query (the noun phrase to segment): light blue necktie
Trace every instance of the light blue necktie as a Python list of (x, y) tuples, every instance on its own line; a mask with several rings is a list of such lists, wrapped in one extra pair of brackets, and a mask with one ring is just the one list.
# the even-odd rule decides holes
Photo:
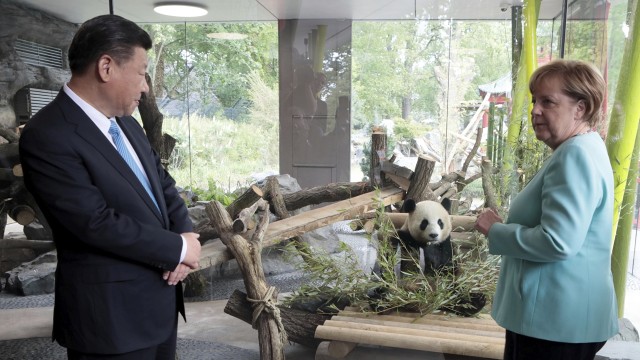
[(128, 150), (124, 141), (120, 133), (120, 130), (115, 120), (110, 120), (111, 124), (108, 131), (112, 138), (116, 146), (117, 150), (125, 161), (129, 166), (137, 177), (151, 198), (159, 211), (159, 207), (153, 194), (148, 180), (145, 175), (137, 164)]

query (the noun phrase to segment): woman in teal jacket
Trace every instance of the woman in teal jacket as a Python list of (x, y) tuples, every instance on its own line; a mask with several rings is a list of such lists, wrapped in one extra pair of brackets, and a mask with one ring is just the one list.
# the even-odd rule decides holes
[(614, 188), (612, 171), (604, 143), (599, 134), (593, 131), (601, 117), (605, 86), (602, 76), (590, 65), (577, 61), (558, 60), (545, 65), (534, 71), (529, 86), (533, 99), (532, 124), (536, 137), (552, 149), (553, 153), (536, 175), (512, 201), (506, 223), (492, 210), (486, 209), (478, 217), (476, 229), (488, 237), (490, 253), (502, 256), (500, 275), (492, 307), (492, 315), (499, 325), (507, 329), (504, 359), (592, 360), (607, 340), (618, 332), (617, 311), (610, 265)]

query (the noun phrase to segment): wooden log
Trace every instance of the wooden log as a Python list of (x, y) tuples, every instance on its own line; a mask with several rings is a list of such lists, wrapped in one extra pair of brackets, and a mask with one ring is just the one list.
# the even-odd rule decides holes
[(444, 198), (452, 199), (457, 193), (457, 188), (454, 186), (453, 186), (447, 190), (441, 197)]
[(379, 205), (386, 206), (396, 203), (403, 199), (403, 190), (393, 187), (383, 189), (378, 192), (367, 193), (350, 199), (341, 201), (316, 209), (293, 216), (287, 219), (274, 222), (269, 227), (264, 240), (266, 246), (271, 245), (290, 238), (342, 220), (346, 220), (358, 218), (363, 214), (370, 210), (377, 209)]
[(55, 249), (55, 245), (53, 241), (37, 240), (15, 239), (2, 239), (0, 242), (0, 249), (17, 249), (24, 248), (31, 249), (39, 253), (47, 252)]
[(381, 171), (384, 171), (386, 175), (393, 175), (409, 180), (410, 180), (415, 172), (411, 169), (392, 163), (394, 162), (390, 159), (389, 161), (381, 161)]
[(166, 167), (168, 163), (176, 143), (176, 139), (170, 135), (162, 133), (163, 121), (164, 116), (160, 111), (157, 105), (154, 89), (151, 78), (147, 72), (144, 76), (150, 90), (141, 97), (138, 108), (145, 132), (151, 146), (160, 156), (162, 165)]
[[(254, 204), (249, 207), (242, 210), (237, 214), (237, 218), (233, 222), (233, 230), (235, 234), (244, 233), (248, 230), (251, 229), (255, 226), (255, 222), (252, 218), (259, 206), (260, 207), (264, 207), (264, 203), (260, 201), (256, 201)], [(263, 216), (268, 216), (268, 214), (264, 214)], [(229, 207), (227, 207), (227, 211), (229, 211)], [(234, 216), (230, 213), (233, 219)], [(261, 198), (256, 199), (260, 200)]]
[[(330, 315), (316, 314), (306, 312), (281, 306), (278, 306), (280, 310), (280, 314), (289, 340), (299, 344), (313, 348), (317, 347), (321, 341), (314, 337), (316, 327), (322, 324), (331, 317)], [(251, 324), (252, 316), (251, 303), (246, 299), (247, 295), (243, 292), (239, 290), (235, 290), (230, 296), (224, 309), (224, 312), (245, 322)]]
[(331, 341), (328, 345), (327, 351), (330, 356), (334, 358), (343, 358), (349, 354), (357, 345), (356, 343), (340, 341)]
[(428, 316), (416, 317), (396, 315), (375, 315), (360, 313), (347, 312), (340, 312), (339, 315), (333, 317), (332, 319), (341, 320), (345, 320), (344, 316), (348, 316), (348, 321), (357, 321), (352, 319), (354, 318), (376, 319), (386, 321), (405, 322), (407, 323), (432, 325), (450, 327), (453, 322), (463, 327), (469, 329), (486, 331), (503, 332), (503, 329), (498, 326), (492, 319), (483, 319), (467, 317), (454, 317), (436, 316), (438, 317)]
[(19, 205), (12, 208), (9, 213), (9, 216), (13, 219), (19, 224), (23, 226), (29, 224), (35, 220), (36, 214), (34, 209), (27, 205)]
[[(262, 247), (268, 247), (290, 238), (316, 229), (338, 221), (359, 218), (365, 213), (377, 207), (380, 201), (384, 207), (402, 200), (403, 193), (401, 189), (391, 187), (380, 190), (379, 195), (375, 192), (368, 193), (296, 215), (284, 220), (277, 221), (270, 224), (263, 238)], [(203, 268), (220, 265), (234, 257), (219, 240), (214, 240), (203, 244), (201, 249), (200, 266)]]
[(375, 222), (374, 220), (370, 220), (364, 223), (366, 224), (363, 225), (363, 229), (367, 234), (371, 234), (374, 232), (375, 228)]
[(487, 157), (483, 157), (481, 165), (482, 173), (482, 184), (483, 190), (485, 197), (485, 202), (484, 207), (492, 208), (493, 209), (497, 209), (497, 205), (496, 196), (494, 188), (492, 181), (492, 177), (493, 169), (491, 162)]
[(374, 188), (367, 183), (363, 182), (343, 182), (341, 183), (334, 183), (323, 186), (315, 187), (298, 191), (294, 193), (286, 194), (282, 194), (282, 196), (285, 206), (288, 211), (293, 211), (309, 205), (315, 205), (327, 202), (334, 202), (344, 200), (374, 191)]
[(504, 349), (503, 345), (488, 343), (478, 343), (452, 339), (441, 339), (427, 338), (420, 336), (401, 334), (390, 334), (357, 329), (347, 329), (319, 326), (316, 330), (316, 337), (328, 340), (335, 340), (366, 344), (392, 347), (458, 355), (471, 356), (495, 359), (502, 359)]
[(0, 136), (7, 140), (10, 143), (18, 143), (19, 139), (19, 136), (16, 131), (10, 128), (0, 128)]
[(429, 188), (434, 191), (442, 186), (447, 183), (451, 186), (450, 184), (452, 184), (458, 181), (462, 181), (464, 179), (465, 175), (464, 173), (460, 172), (450, 172), (452, 173), (445, 174), (438, 182), (432, 183), (429, 184)]
[(227, 207), (227, 211), (228, 211), (232, 219), (235, 219), (242, 210), (249, 207), (257, 202), (264, 195), (262, 190), (256, 185), (251, 185), (250, 187)]
[(339, 321), (347, 321), (357, 323), (410, 328), (418, 329), (441, 332), (451, 332), (457, 334), (464, 334), (481, 336), (486, 337), (491, 337), (500, 339), (504, 339), (505, 335), (504, 329), (498, 328), (489, 330), (473, 329), (466, 328), (463, 323), (458, 326), (448, 326), (429, 324), (420, 324), (411, 322), (411, 319), (415, 319), (415, 317), (402, 317), (402, 320), (384, 320), (384, 317), (378, 318), (362, 318), (347, 316), (342, 316), (339, 315), (332, 317), (332, 320)]
[(417, 202), (425, 200), (436, 200), (437, 198), (429, 188), (429, 182), (435, 166), (435, 160), (424, 155), (419, 155), (414, 173), (411, 179), (411, 184), (407, 192), (406, 198), (415, 200)]
[(17, 177), (23, 177), (23, 172), (21, 164), (15, 164), (17, 165), (13, 166), (12, 171), (13, 175)]
[[(468, 154), (465, 160), (461, 169), (462, 172), (466, 173), (468, 169), (470, 163), (473, 158), (477, 155), (477, 151), (479, 148), (481, 143), (483, 132), (482, 122), (479, 122), (477, 131), (476, 132), (476, 136), (473, 147), (469, 153)], [(462, 189), (458, 189), (459, 192)]]
[(433, 193), (437, 196), (435, 197), (440, 197), (443, 195), (450, 189), (454, 186), (452, 183), (443, 183), (442, 185), (437, 188), (433, 190)]
[(402, 177), (394, 175), (395, 174), (389, 174), (385, 173), (385, 176), (386, 180), (390, 181), (400, 188), (401, 188), (406, 191), (410, 188), (411, 181)]
[(382, 131), (374, 131), (372, 134), (369, 175), (370, 181), (371, 186), (376, 187), (383, 187), (383, 180), (380, 175), (380, 163), (386, 159), (387, 139), (386, 132)]
[[(328, 320), (322, 326), (349, 329), (357, 329), (378, 332), (393, 334), (403, 334), (434, 338), (450, 339), (453, 338), (465, 341), (483, 343), (491, 343), (504, 345), (504, 337), (487, 336), (476, 334), (465, 334), (457, 332), (458, 328), (456, 327), (451, 328), (451, 331), (439, 331), (429, 330), (422, 328), (412, 327), (402, 323), (395, 324), (391, 322), (384, 324), (370, 324), (359, 322), (353, 322), (346, 320)], [(404, 324), (406, 326), (400, 326)]]
[(286, 339), (286, 332), (282, 325), (278, 309), (275, 305), (277, 295), (272, 287), (267, 285), (261, 261), (262, 241), (263, 229), (268, 226), (268, 216), (263, 216), (254, 235), (250, 241), (232, 232), (232, 221), (225, 207), (218, 202), (212, 201), (206, 205), (206, 211), (212, 223), (219, 231), (222, 242), (227, 246), (234, 256), (241, 271), (248, 296), (253, 304), (252, 326), (258, 329), (261, 359), (284, 360), (284, 343)]

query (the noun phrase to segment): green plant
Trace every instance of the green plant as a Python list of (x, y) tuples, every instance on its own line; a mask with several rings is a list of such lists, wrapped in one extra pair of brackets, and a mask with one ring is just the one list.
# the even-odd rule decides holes
[(214, 180), (210, 179), (208, 182), (208, 187), (205, 189), (198, 188), (194, 188), (190, 189), (197, 197), (198, 201), (217, 201), (226, 206), (230, 205), (237, 197), (237, 194), (225, 192), (223, 188)]
[[(478, 238), (472, 251), (460, 252), (454, 259), (460, 266), (460, 271), (454, 274), (450, 272), (440, 272), (433, 276), (426, 276), (421, 272), (403, 272), (400, 280), (395, 270), (400, 260), (394, 245), (397, 233), (388, 216), (385, 215), (384, 204), (380, 203), (376, 212), (377, 243), (379, 272), (369, 274), (363, 273), (352, 250), (344, 243), (340, 244), (341, 256), (331, 256), (325, 252), (314, 250), (307, 246), (298, 246), (290, 245), (285, 248), (289, 256), (300, 255), (300, 250), (305, 261), (300, 264), (301, 268), (311, 279), (286, 299), (283, 305), (288, 306), (302, 302), (313, 302), (325, 311), (335, 312), (337, 303), (347, 303), (360, 308), (364, 312), (397, 310), (430, 313), (443, 308), (464, 307), (467, 300), (473, 298), (474, 294), (484, 294), (490, 301), (490, 296), (494, 291), (498, 273), (497, 269), (498, 257), (488, 255), (487, 243)], [(419, 264), (419, 259), (407, 258), (406, 260)]]

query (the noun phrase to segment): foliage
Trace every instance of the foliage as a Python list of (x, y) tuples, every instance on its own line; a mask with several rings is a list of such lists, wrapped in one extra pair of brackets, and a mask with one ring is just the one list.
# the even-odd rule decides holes
[(237, 197), (237, 196), (232, 193), (228, 193), (214, 180), (209, 179), (208, 186), (206, 189), (196, 188), (191, 189), (196, 196), (198, 201), (215, 201), (219, 202), (226, 207), (232, 203)]
[[(209, 186), (210, 180), (214, 180), (217, 184), (225, 184), (228, 192), (253, 181), (253, 175), (258, 171), (277, 172), (278, 164), (278, 157), (271, 145), (273, 143), (277, 144), (277, 127), (271, 129), (264, 123), (254, 125), (253, 121), (246, 123), (239, 123), (223, 118), (209, 118), (193, 115), (180, 118), (165, 117), (164, 122), (164, 131), (180, 140), (176, 145), (168, 167), (169, 171), (179, 186), (205, 189)], [(262, 136), (255, 136), (258, 130)]]
[[(145, 29), (150, 33), (154, 41), (154, 47), (150, 54), (151, 67), (149, 71), (154, 80), (154, 88), (158, 97), (165, 95), (172, 100), (188, 101), (185, 111), (199, 112), (211, 116), (224, 109), (228, 111), (227, 117), (243, 119), (244, 113), (237, 107), (243, 107), (248, 97), (247, 75), (256, 72), (268, 84), (272, 87), (278, 82), (277, 55), (277, 31), (275, 22), (254, 23), (156, 24), (145, 25)], [(225, 40), (208, 38), (209, 33), (237, 33), (248, 35), (244, 40)], [(192, 102), (196, 105), (194, 109), (188, 109)]]
[[(391, 239), (397, 236), (395, 228), (384, 212), (384, 205), (380, 203), (376, 215), (377, 241), (376, 245), (378, 253), (377, 262), (381, 272), (364, 273), (359, 267), (357, 258), (346, 244), (340, 243), (341, 257), (334, 256), (306, 247), (304, 257), (307, 261), (300, 263), (302, 269), (311, 279), (286, 299), (285, 306), (291, 306), (297, 303), (322, 299), (326, 299), (325, 309), (335, 303), (337, 299), (347, 299), (351, 305), (360, 307), (364, 312), (397, 310), (412, 311), (422, 313), (430, 313), (442, 308), (455, 306), (465, 299), (470, 298), (472, 293), (484, 293), (490, 297), (497, 281), (497, 257), (489, 256), (485, 243), (479, 241), (476, 251), (471, 251), (463, 255), (456, 255), (456, 259), (464, 268), (459, 277), (449, 273), (440, 273), (428, 277), (421, 273), (402, 273), (402, 280), (398, 279), (395, 268), (400, 260), (395, 249), (391, 244)], [(289, 255), (296, 255), (299, 250), (294, 246), (288, 246)], [(418, 264), (419, 259), (409, 259)], [(338, 310), (333, 307), (332, 311)]]
[(310, 248), (307, 244), (296, 245), (289, 243), (284, 249), (289, 259), (303, 251), (305, 252), (304, 261), (300, 264), (301, 270), (310, 277), (310, 281), (304, 284), (282, 303), (286, 306), (291, 306), (295, 303), (311, 301), (318, 299), (326, 299), (330, 302), (322, 305), (335, 310), (334, 303), (344, 299), (351, 303), (358, 302), (372, 285), (370, 281), (358, 267), (358, 261), (356, 256), (348, 245), (340, 241), (339, 248), (344, 256), (338, 259), (323, 251)]
[(432, 117), (436, 97), (438, 85), (433, 72), (433, 66), (441, 64), (441, 60), (446, 58), (443, 32), (444, 28), (443, 22), (437, 21), (426, 22), (416, 21), (394, 21), (385, 23), (375, 22), (359, 22), (353, 24), (353, 82), (354, 104), (353, 121), (369, 123), (378, 122), (385, 118), (403, 117), (402, 106), (403, 100), (420, 105), (417, 111)]
[(414, 139), (421, 137), (426, 133), (432, 129), (432, 127), (414, 120), (407, 120), (400, 118), (394, 118), (394, 137), (397, 142), (410, 142)]

